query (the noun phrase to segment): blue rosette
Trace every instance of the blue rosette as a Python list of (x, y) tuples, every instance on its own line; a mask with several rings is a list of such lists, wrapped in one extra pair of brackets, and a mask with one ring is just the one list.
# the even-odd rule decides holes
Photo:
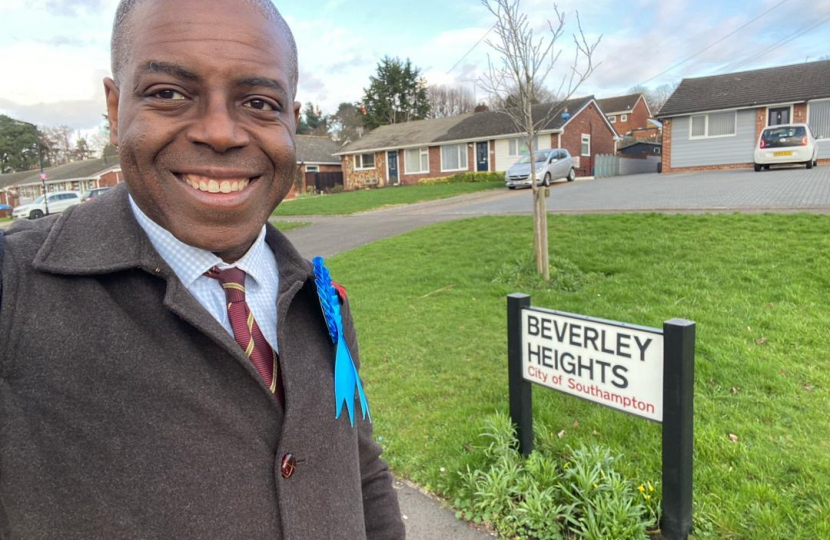
[(335, 417), (339, 420), (344, 403), (348, 412), (351, 425), (354, 426), (354, 404), (355, 390), (359, 397), (363, 420), (367, 418), (371, 421), (367, 399), (355, 365), (344, 336), (340, 304), (337, 292), (333, 285), (329, 271), (325, 266), (323, 258), (317, 256), (313, 261), (315, 282), (321, 306), (330, 337), (336, 348), (334, 375), (335, 405)]

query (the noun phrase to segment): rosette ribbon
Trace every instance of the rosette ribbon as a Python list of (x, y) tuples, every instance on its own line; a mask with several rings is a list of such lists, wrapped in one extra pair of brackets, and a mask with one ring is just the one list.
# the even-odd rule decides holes
[(343, 332), (343, 326), (339, 298), (328, 270), (325, 266), (323, 258), (317, 256), (313, 261), (315, 282), (321, 306), (329, 334), (336, 347), (334, 374), (335, 408), (335, 418), (339, 420), (344, 403), (348, 412), (351, 425), (354, 426), (355, 404), (355, 390), (359, 398), (364, 421), (368, 417), (371, 423), (371, 417), (366, 396)]

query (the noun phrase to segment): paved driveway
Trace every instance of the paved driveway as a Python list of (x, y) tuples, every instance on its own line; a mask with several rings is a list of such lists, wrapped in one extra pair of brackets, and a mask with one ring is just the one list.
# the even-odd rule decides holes
[[(810, 170), (789, 168), (756, 173), (752, 170), (720, 171), (672, 174), (649, 174), (553, 184), (547, 208), (553, 212), (640, 211), (791, 211), (797, 210), (830, 212), (830, 166)], [(468, 205), (464, 211), (471, 214), (525, 213), (532, 209), (530, 190), (524, 190), (500, 200)]]

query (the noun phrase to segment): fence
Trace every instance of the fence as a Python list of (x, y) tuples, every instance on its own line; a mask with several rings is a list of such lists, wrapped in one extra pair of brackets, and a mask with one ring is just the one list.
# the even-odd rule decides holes
[(333, 172), (329, 173), (306, 173), (306, 186), (313, 186), (316, 192), (329, 192), (336, 186), (344, 186), (344, 178), (342, 172)]
[(628, 158), (612, 155), (603, 155), (596, 155), (595, 177), (598, 178), (658, 172), (658, 165), (661, 161), (661, 156), (649, 156), (643, 159), (633, 158)]

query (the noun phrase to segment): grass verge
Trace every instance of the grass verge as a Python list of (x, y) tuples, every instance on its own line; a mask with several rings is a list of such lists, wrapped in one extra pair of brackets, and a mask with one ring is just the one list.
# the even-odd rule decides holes
[(272, 221), (271, 223), (279, 230), (284, 233), (290, 231), (302, 228), (311, 225), (311, 222), (288, 221), (283, 221)]
[[(830, 385), (830, 217), (811, 215), (732, 215), (676, 216), (633, 214), (629, 215), (550, 216), (551, 253), (602, 279), (585, 282), (577, 291), (530, 289), (535, 305), (656, 327), (669, 318), (680, 317), (697, 321), (695, 429), (695, 539), (830, 539), (830, 423), (828, 389)], [(474, 448), (480, 444), (481, 421), (490, 415), (507, 411), (505, 296), (516, 290), (493, 279), (520, 254), (531, 250), (532, 224), (528, 217), (503, 217), (441, 224), (369, 245), (329, 260), (334, 277), (348, 287), (361, 339), (361, 352), (377, 435), (395, 472), (453, 500), (462, 486), (458, 472), (481, 466)], [(660, 478), (660, 426), (551, 391), (534, 387), (534, 415), (536, 424), (557, 435), (548, 446), (565, 454), (568, 446), (599, 444), (625, 456), (617, 465), (628, 478)]]
[(308, 197), (282, 202), (273, 213), (277, 216), (314, 215), (343, 215), (389, 207), (445, 198), (503, 187), (503, 182), (488, 182), (486, 183), (465, 183), (434, 185), (419, 185), (356, 191)]

